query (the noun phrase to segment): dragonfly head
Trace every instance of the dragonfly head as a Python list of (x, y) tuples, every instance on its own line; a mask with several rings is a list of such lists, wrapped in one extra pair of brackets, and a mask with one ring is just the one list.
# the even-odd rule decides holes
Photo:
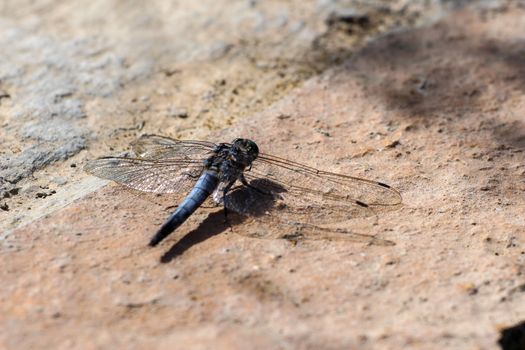
[(233, 139), (231, 153), (235, 160), (236, 161), (243, 164), (243, 165), (248, 166), (258, 157), (259, 151), (257, 144), (253, 141), (248, 139), (238, 138), (234, 140)]

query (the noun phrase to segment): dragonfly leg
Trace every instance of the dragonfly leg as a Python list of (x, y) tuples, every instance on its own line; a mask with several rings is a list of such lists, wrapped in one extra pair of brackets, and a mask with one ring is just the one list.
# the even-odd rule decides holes
[(272, 194), (263, 190), (262, 190), (259, 188), (250, 184), (246, 179), (242, 173), (239, 177), (239, 179), (243, 185), (254, 190), (255, 191), (261, 194), (271, 196)]
[[(226, 196), (229, 191), (235, 182), (235, 181), (236, 180), (232, 181), (225, 186), (223, 190), (223, 198), (226, 198)], [(229, 220), (228, 219), (228, 209), (225, 205), (224, 207), (224, 215), (225, 223), (228, 224), (228, 225), (233, 232), (232, 226)]]
[(230, 229), (231, 232), (233, 232), (233, 228), (231, 223), (229, 219), (228, 221), (228, 211), (227, 207), (225, 207), (223, 208), (224, 212), (224, 221), (225, 219), (224, 223), (227, 224)]

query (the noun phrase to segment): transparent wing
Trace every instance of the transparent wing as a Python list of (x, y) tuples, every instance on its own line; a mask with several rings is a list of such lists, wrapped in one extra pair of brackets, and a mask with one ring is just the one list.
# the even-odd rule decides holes
[[(244, 225), (235, 228), (235, 232), (246, 236), (258, 238), (278, 238), (296, 241), (305, 239), (314, 240), (340, 240), (387, 246), (395, 243), (369, 234), (371, 225), (376, 221), (376, 214), (369, 208), (350, 204), (344, 205), (328, 201), (322, 205), (315, 203), (308, 205), (287, 205), (283, 197), (286, 193), (281, 186), (266, 180), (256, 179), (249, 184), (254, 187), (239, 186), (230, 191), (224, 199), (224, 206), (241, 215), (234, 216), (234, 220)], [(265, 188), (269, 194), (263, 193), (253, 188)]]
[[(258, 219), (254, 226), (257, 230), (247, 230), (251, 235), (294, 239), (311, 239), (348, 240), (383, 245), (392, 245), (393, 242), (381, 239), (375, 236), (358, 232), (370, 232), (371, 227), (377, 222), (377, 212), (386, 207), (394, 207), (401, 204), (401, 196), (396, 190), (385, 184), (365, 179), (323, 171), (278, 157), (262, 154), (252, 163), (252, 168), (243, 174), (251, 187), (238, 187), (231, 191), (224, 200), (225, 207), (242, 215)], [(272, 227), (264, 227), (267, 223)]]
[(112, 157), (105, 157), (89, 161), (84, 168), (86, 172), (101, 178), (107, 179), (137, 190), (156, 193), (173, 193), (186, 192), (190, 190), (201, 174), (203, 170), (203, 162), (199, 160), (155, 160), (136, 158)]
[(156, 135), (143, 135), (132, 144), (132, 149), (137, 156), (144, 159), (174, 159), (197, 160), (203, 160), (208, 157), (216, 146), (213, 142), (185, 140), (185, 141), (173, 139)]
[(357, 177), (323, 171), (298, 163), (281, 158), (262, 154), (256, 160), (253, 164), (251, 171), (245, 173), (247, 179), (252, 180), (259, 178), (264, 178), (282, 187), (284, 196), (288, 205), (298, 205), (329, 202), (338, 206), (346, 206), (350, 205), (363, 207), (376, 206), (395, 206), (401, 204), (401, 197), (398, 191), (385, 184)]
[(215, 147), (214, 143), (203, 141), (182, 141), (156, 135), (143, 135), (132, 144), (132, 149), (138, 158), (104, 157), (90, 162), (85, 166), (85, 170), (92, 175), (111, 180), (136, 190), (157, 193), (184, 193), (190, 190), (202, 172), (203, 168), (203, 161), (211, 155)]

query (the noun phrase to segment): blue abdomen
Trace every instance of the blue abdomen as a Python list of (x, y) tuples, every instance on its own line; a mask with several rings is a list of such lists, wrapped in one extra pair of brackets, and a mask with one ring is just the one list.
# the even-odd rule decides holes
[(172, 214), (170, 216), (155, 235), (151, 238), (149, 245), (154, 246), (156, 245), (172, 232), (185, 222), (190, 215), (196, 210), (217, 187), (219, 183), (219, 179), (217, 173), (213, 171), (207, 170), (201, 176), (193, 188), (178, 207), (176, 211)]

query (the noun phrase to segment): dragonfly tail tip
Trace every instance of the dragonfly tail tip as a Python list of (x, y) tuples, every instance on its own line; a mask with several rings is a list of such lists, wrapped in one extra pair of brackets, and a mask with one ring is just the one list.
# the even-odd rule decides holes
[(158, 235), (154, 235), (156, 236), (153, 236), (148, 244), (150, 247), (154, 247), (158, 245), (162, 240), (165, 237), (159, 237)]

